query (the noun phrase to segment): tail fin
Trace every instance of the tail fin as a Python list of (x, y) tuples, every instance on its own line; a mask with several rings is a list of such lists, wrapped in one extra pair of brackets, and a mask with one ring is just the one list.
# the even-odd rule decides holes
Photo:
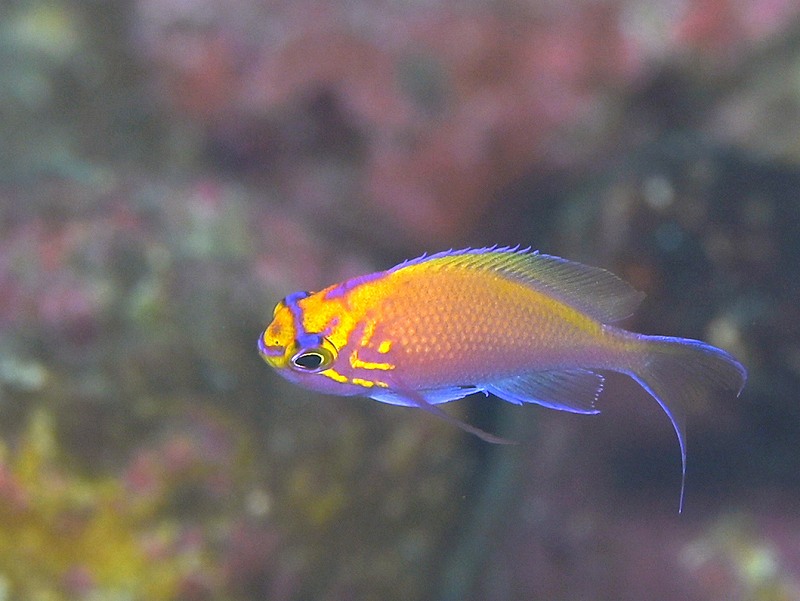
[(629, 373), (662, 407), (670, 419), (677, 435), (681, 453), (682, 473), (679, 514), (682, 510), (684, 497), (686, 466), (686, 444), (684, 421), (686, 412), (703, 405), (716, 393), (723, 390), (733, 391), (738, 396), (745, 384), (747, 373), (743, 365), (725, 351), (697, 340), (667, 337), (648, 336), (643, 338), (647, 348), (645, 355)]

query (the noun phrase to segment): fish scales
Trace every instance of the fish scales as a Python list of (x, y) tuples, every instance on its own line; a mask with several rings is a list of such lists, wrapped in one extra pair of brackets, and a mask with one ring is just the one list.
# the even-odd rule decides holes
[(483, 381), (529, 369), (546, 369), (560, 366), (569, 357), (580, 362), (580, 354), (596, 348), (601, 326), (570, 307), (518, 282), (501, 278), (489, 272), (472, 272), (454, 274), (446, 272), (395, 274), (391, 292), (376, 312), (382, 318), (376, 330), (377, 337), (397, 342), (389, 356), (407, 375), (407, 381), (421, 387), (432, 387), (470, 378)]

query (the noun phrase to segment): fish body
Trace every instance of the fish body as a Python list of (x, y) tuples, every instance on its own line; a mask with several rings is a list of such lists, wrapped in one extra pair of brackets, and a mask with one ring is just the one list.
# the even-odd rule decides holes
[[(617, 371), (631, 376), (660, 404), (670, 419), (677, 434), (685, 475), (686, 450), (683, 417), (687, 409), (725, 388), (740, 393), (746, 378), (745, 368), (725, 351), (699, 341), (637, 334), (612, 325), (633, 313), (644, 295), (606, 270), (523, 249), (494, 247), (444, 252), (407, 261), (388, 270), (355, 278), (314, 293), (293, 293), (280, 302), (258, 344), (261, 356), (285, 378), (309, 389), (337, 395), (364, 395), (385, 403), (419, 407), (455, 421), (435, 406), (481, 391), (515, 404), (532, 403), (578, 413), (598, 413), (594, 405), (604, 385), (603, 371)], [(479, 436), (486, 433), (465, 427)]]

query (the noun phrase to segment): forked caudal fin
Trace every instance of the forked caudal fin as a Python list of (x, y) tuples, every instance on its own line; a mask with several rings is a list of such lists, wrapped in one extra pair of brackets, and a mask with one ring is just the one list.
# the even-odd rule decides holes
[(681, 453), (682, 471), (679, 512), (683, 509), (686, 469), (686, 439), (684, 425), (685, 415), (690, 409), (700, 407), (708, 401), (715, 393), (726, 390), (734, 391), (738, 395), (744, 386), (747, 374), (745, 368), (727, 352), (702, 342), (688, 339), (652, 336), (640, 336), (646, 347), (644, 357), (628, 373), (657, 401), (669, 417), (677, 435)]

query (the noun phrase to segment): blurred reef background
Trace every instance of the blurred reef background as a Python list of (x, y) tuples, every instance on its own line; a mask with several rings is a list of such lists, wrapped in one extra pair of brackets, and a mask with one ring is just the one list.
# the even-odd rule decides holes
[[(449, 601), (798, 601), (800, 594), (800, 5), (791, 0), (413, 0), (406, 2), (284, 0), (12, 0), (0, 4), (0, 601), (436, 600)], [(429, 251), (494, 244), (524, 245), (609, 268), (649, 294), (629, 328), (644, 332), (701, 338), (735, 353), (751, 371), (742, 397), (712, 399), (690, 417), (686, 510), (677, 515), (680, 463), (674, 432), (656, 404), (624, 378), (610, 380), (595, 418), (470, 398), (448, 408), (462, 418), (523, 442), (517, 447), (493, 448), (419, 412), (360, 399), (323, 397), (283, 383), (258, 357), (254, 344), (278, 300), (296, 289), (313, 289)]]

